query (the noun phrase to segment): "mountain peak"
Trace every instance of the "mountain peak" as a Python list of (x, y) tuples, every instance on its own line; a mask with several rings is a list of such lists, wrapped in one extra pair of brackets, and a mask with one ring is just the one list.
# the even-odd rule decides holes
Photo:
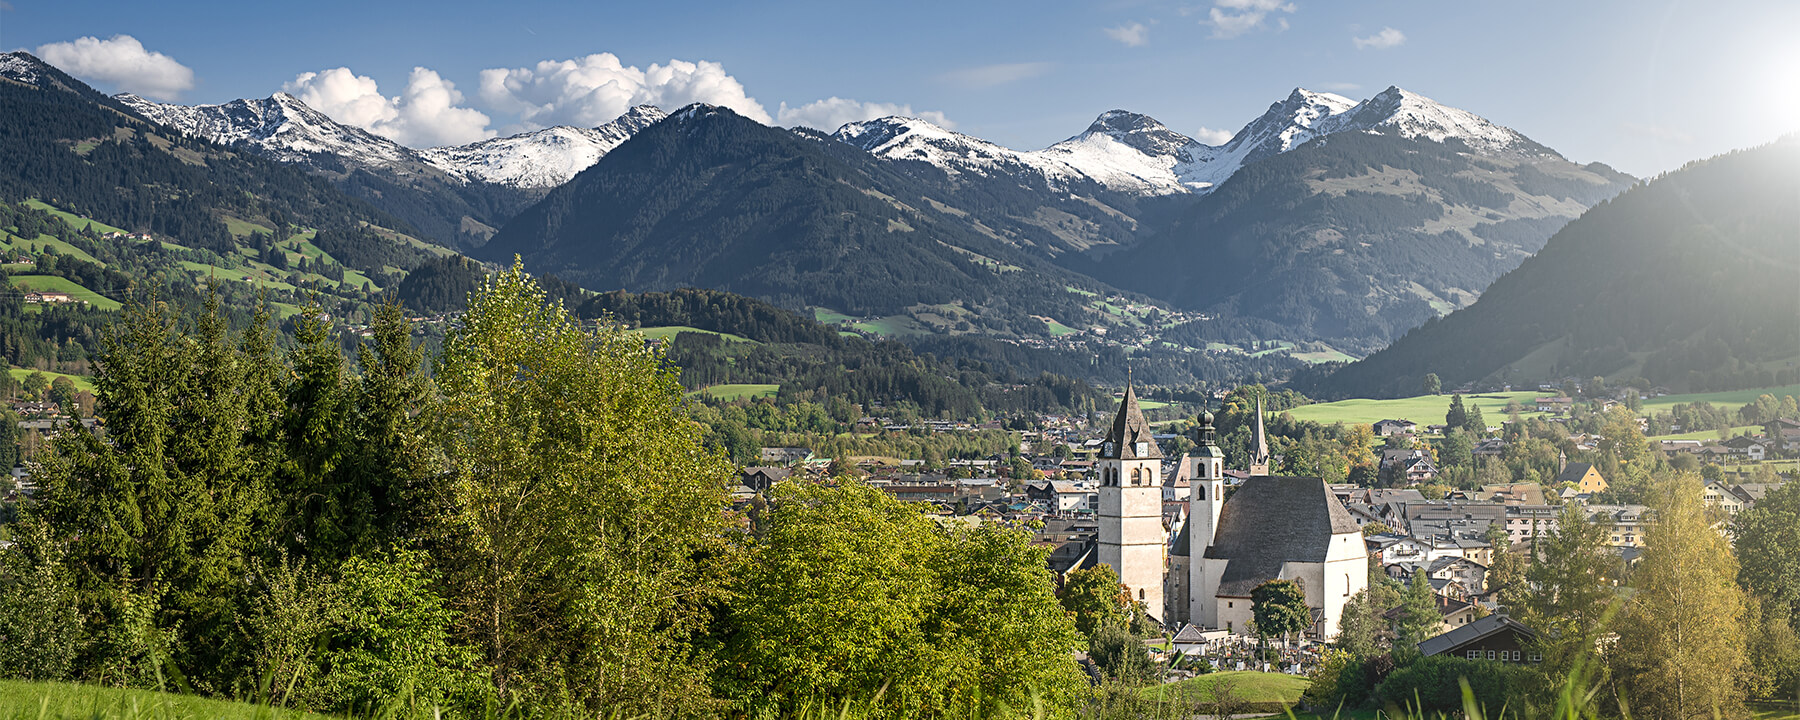
[(1555, 154), (1516, 132), (1467, 111), (1447, 106), (1429, 98), (1394, 86), (1389, 87), (1333, 118), (1328, 132), (1358, 131), (1397, 135), (1401, 137), (1430, 140), (1441, 143), (1456, 139), (1477, 152), (1498, 153), (1521, 152), (1535, 154)]
[(558, 126), (453, 147), (435, 148), (420, 151), (421, 156), (432, 165), (463, 181), (476, 180), (519, 188), (548, 189), (561, 185), (597, 162), (605, 155), (646, 128), (669, 116), (658, 107), (646, 104), (631, 108), (610, 122), (594, 128)]

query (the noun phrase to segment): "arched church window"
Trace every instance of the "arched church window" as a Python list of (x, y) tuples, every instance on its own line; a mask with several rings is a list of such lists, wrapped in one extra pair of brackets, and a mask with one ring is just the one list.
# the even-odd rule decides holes
[(1345, 589), (1343, 593), (1346, 597), (1352, 594), (1350, 589), (1351, 585), (1350, 575), (1346, 573), (1344, 577), (1345, 577)]
[(1195, 489), (1198, 500), (1205, 501), (1206, 499), (1206, 489), (1204, 486), (1200, 486)]
[(1134, 468), (1131, 475), (1131, 480), (1133, 487), (1142, 484), (1142, 468)]

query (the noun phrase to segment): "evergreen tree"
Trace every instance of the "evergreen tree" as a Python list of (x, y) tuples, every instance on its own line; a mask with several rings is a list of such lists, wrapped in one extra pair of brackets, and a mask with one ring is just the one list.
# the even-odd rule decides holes
[(1428, 577), (1422, 568), (1415, 572), (1400, 600), (1399, 611), (1395, 620), (1394, 645), (1396, 650), (1410, 656), (1417, 653), (1416, 647), (1419, 642), (1439, 634), (1442, 624), (1442, 616), (1438, 609), (1435, 594)]
[(1531, 588), (1529, 597), (1515, 612), (1519, 620), (1538, 632), (1541, 651), (1553, 672), (1568, 672), (1577, 662), (1592, 654), (1595, 641), (1603, 631), (1613, 605), (1616, 562), (1608, 545), (1609, 525), (1590, 520), (1581, 506), (1572, 504), (1561, 507), (1556, 530), (1533, 542), (1533, 560), (1524, 574)]
[(1448, 428), (1465, 428), (1468, 423), (1468, 417), (1461, 394), (1454, 394), (1446, 415), (1446, 424)]

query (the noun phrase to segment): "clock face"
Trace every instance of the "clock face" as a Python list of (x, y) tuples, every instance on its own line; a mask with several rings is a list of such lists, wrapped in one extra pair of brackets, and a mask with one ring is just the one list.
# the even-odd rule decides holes
[(1148, 442), (1138, 442), (1135, 449), (1136, 455), (1143, 456), (1148, 454)]
[(1104, 446), (1104, 455), (1110, 456), (1114, 454), (1114, 444), (1110, 442), (1106, 442)]

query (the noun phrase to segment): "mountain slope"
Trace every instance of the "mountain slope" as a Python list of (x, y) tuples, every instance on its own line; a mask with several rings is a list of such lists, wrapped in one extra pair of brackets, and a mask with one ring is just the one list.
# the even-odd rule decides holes
[[(1537, 250), (1554, 231), (1591, 205), (1620, 191), (1631, 179), (1600, 164), (1578, 166), (1512, 132), (1449, 136), (1450, 143), (1431, 139), (1439, 126), (1390, 113), (1393, 124), (1358, 122), (1359, 131), (1336, 131), (1243, 166), (1174, 221), (1131, 248), (1102, 257), (1084, 271), (1120, 287), (1167, 300), (1179, 307), (1246, 321), (1256, 337), (1323, 342), (1351, 354), (1371, 352), (1427, 318), (1467, 305), (1495, 279)], [(1284, 139), (1277, 133), (1264, 140), (1283, 143), (1304, 137), (1304, 132)], [(1470, 143), (1482, 144), (1486, 151), (1472, 151)]]
[(484, 243), (498, 226), (542, 195), (539, 190), (471, 180), (448, 172), (418, 152), (380, 136), (335, 121), (284, 92), (265, 99), (237, 100), (217, 105), (186, 106), (158, 103), (125, 93), (116, 99), (142, 116), (187, 135), (230, 147), (241, 148), (273, 160), (297, 165), (332, 179), (339, 187), (415, 227), (422, 235), (450, 247), (470, 247)]
[(665, 290), (688, 286), (727, 290), (771, 299), (788, 306), (819, 305), (861, 315), (890, 315), (921, 305), (953, 305), (995, 326), (1044, 327), (1031, 313), (1073, 318), (1085, 311), (1064, 285), (1093, 283), (1054, 267), (952, 204), (943, 192), (890, 169), (889, 165), (823, 135), (767, 127), (722, 108), (695, 104), (649, 127), (508, 224), (478, 255), (503, 261), (518, 252), (535, 271), (555, 274), (594, 289)]
[(26, 53), (14, 52), (0, 57), (0, 165), (0, 199), (14, 201), (38, 196), (77, 213), (106, 219), (125, 228), (172, 236), (193, 247), (227, 251), (236, 245), (225, 218), (265, 218), (272, 222), (332, 227), (369, 223), (410, 232), (404, 223), (338, 191), (330, 183), (294, 167), (235, 153), (203, 140), (185, 137), (142, 119), (120, 101), (107, 97)]
[(1792, 359), (1800, 355), (1800, 328), (1794, 321), (1800, 293), (1792, 279), (1800, 268), (1800, 135), (1770, 145), (1695, 163), (1594, 207), (1549, 240), (1541, 251), (1492, 284), (1475, 304), (1410, 331), (1391, 346), (1316, 383), (1317, 391), (1333, 395), (1379, 396), (1415, 393), (1425, 373), (1437, 373), (1450, 388), (1464, 383), (1537, 381), (1566, 376), (1644, 377), (1651, 382), (1693, 392), (1796, 382)]

